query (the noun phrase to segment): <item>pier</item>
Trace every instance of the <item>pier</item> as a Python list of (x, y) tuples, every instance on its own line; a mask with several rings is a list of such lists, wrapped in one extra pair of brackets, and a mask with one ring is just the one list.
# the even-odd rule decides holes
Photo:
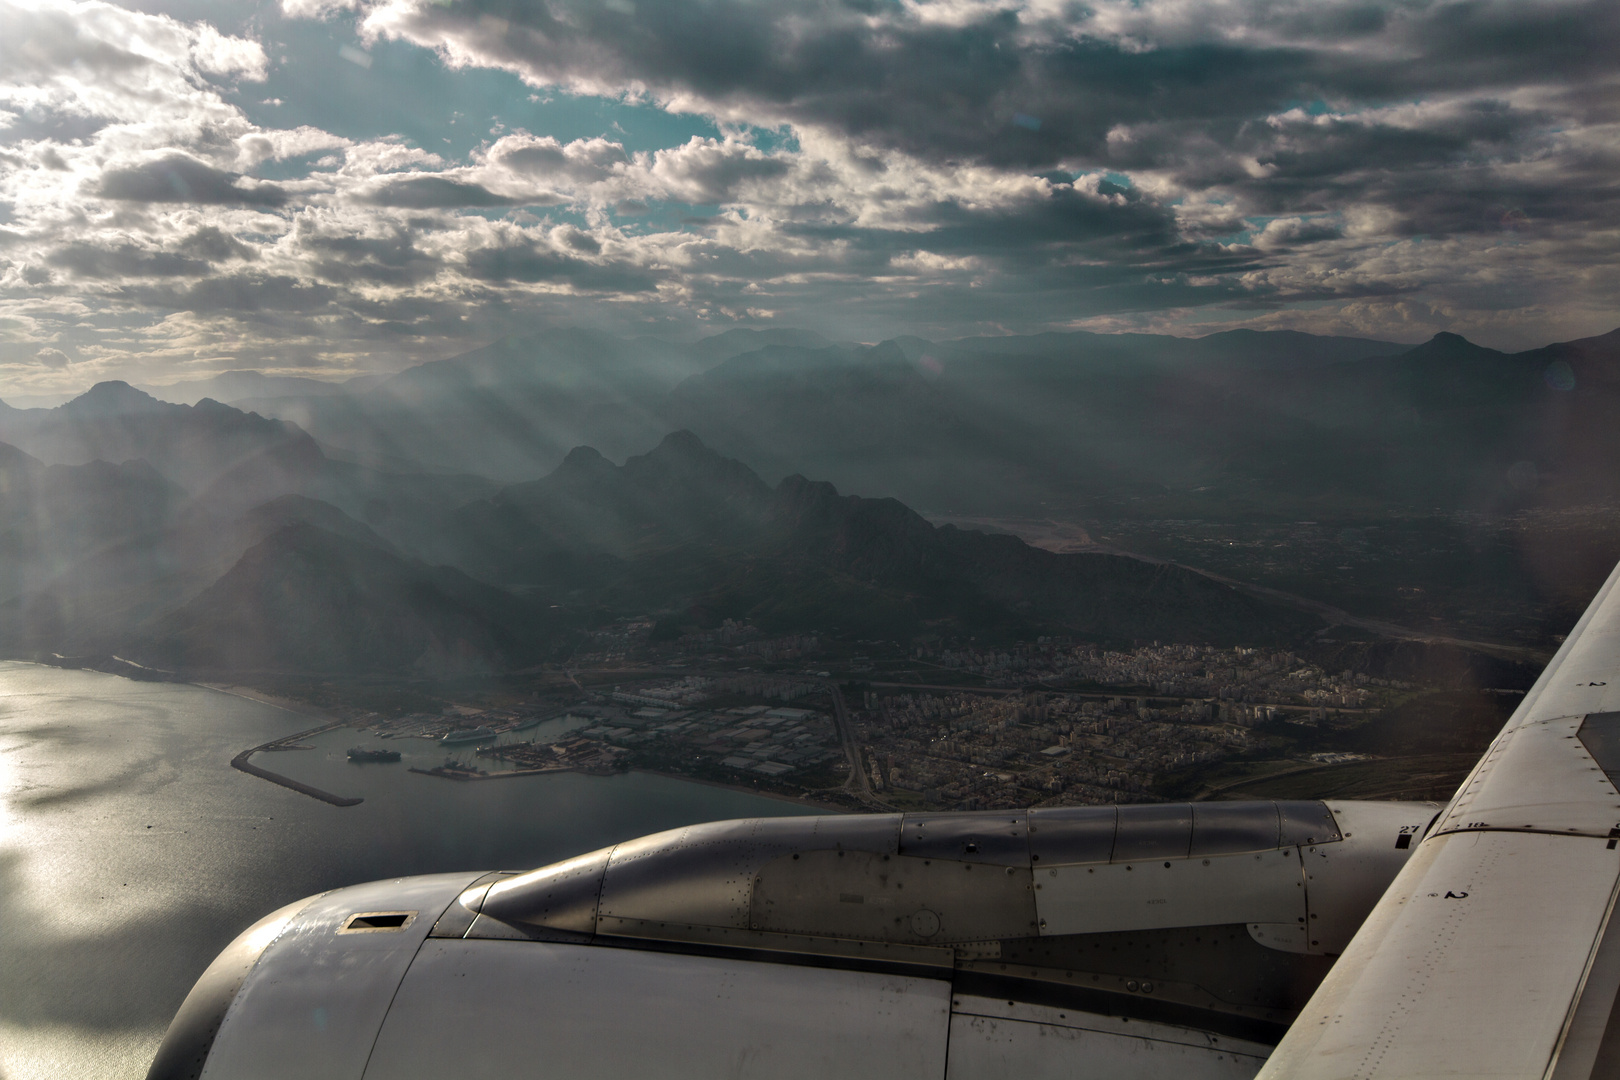
[(254, 765), (248, 759), (257, 752), (289, 748), (300, 740), (330, 731), (347, 725), (343, 723), (331, 723), (268, 742), (239, 753), (230, 763), (233, 768), (335, 806), (346, 807), (360, 804), (364, 799), (338, 796)]

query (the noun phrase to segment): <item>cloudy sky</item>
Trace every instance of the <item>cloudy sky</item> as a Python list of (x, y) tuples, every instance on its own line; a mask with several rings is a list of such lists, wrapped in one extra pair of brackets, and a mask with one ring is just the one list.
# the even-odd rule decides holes
[(1614, 0), (418, 0), (0, 0), (0, 399), (74, 389), (108, 377), (161, 383), (238, 367), (326, 376), (392, 369), (560, 323), (689, 338), (738, 326), (806, 326), (843, 340), (1089, 328), (1201, 333), (1237, 324), (1419, 340), (1443, 328), (1507, 349), (1605, 332), (1620, 325), (1620, 11)]

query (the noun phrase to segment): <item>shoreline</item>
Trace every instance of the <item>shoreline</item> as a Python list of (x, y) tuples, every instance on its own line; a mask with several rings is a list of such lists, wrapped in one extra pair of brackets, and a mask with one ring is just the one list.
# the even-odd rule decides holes
[[(844, 814), (858, 812), (802, 796), (796, 796), (654, 769), (636, 768), (626, 770), (624, 774), (637, 773), (791, 803), (831, 813)], [(420, 775), (466, 783), (545, 775), (573, 774), (604, 779), (611, 778), (615, 773), (594, 772), (589, 769), (566, 766), (522, 769), (510, 769), (481, 773), (456, 774), (409, 766), (406, 771)]]
[(787, 795), (781, 793), (762, 790), (738, 784), (727, 783), (658, 770), (642, 768), (627, 770), (669, 779), (748, 794), (806, 806), (832, 813), (846, 814), (859, 812), (813, 800), (808, 797)]
[[(849, 814), (857, 811), (804, 796), (794, 796), (735, 783), (730, 783), (655, 769), (637, 768), (629, 771), (762, 797), (835, 814)], [(351, 724), (322, 711), (291, 699), (279, 698), (236, 684), (192, 683), (202, 688), (267, 705), (325, 723), (322, 732)], [(437, 774), (425, 769), (409, 768), (410, 772), (437, 778), (468, 782), (478, 779), (497, 779), (570, 773), (588, 776), (602, 776), (578, 768), (502, 770), (479, 777), (454, 777)], [(276, 775), (256, 765), (244, 770), (289, 788), (338, 805), (351, 805), (327, 793), (313, 794), (317, 789), (304, 790), (306, 786), (286, 778), (275, 779)], [(246, 763), (246, 756), (287, 741), (315, 733), (306, 731), (256, 747), (238, 756)]]
[(350, 726), (350, 722), (293, 699), (280, 698), (237, 684), (193, 682), (188, 684), (245, 700), (249, 700), (324, 723), (333, 726)]

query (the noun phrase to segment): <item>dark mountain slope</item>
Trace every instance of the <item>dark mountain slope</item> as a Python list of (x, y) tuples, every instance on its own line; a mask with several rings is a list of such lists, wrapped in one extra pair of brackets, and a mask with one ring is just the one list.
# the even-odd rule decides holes
[(464, 506), (456, 515), (454, 531), (462, 558), (457, 562), (494, 581), (555, 581), (557, 574), (585, 573), (584, 563), (604, 565), (688, 543), (735, 547), (758, 535), (772, 492), (748, 467), (713, 452), (687, 431), (667, 436), (652, 452), (628, 458), (623, 466), (616, 466), (591, 447), (575, 447), (556, 470), (539, 481), (507, 487), (492, 499)]
[(160, 528), (125, 536), (58, 563), (52, 574), (35, 583), (17, 612), (16, 624), (23, 639), (37, 648), (73, 655), (111, 651), (132, 639), (143, 622), (183, 605), (226, 572), (252, 547), (288, 525), (303, 523), (393, 553), (388, 542), (332, 505), (290, 494), (271, 501), (234, 520), (223, 520), (198, 507), (175, 515)]
[(229, 572), (180, 609), (154, 621), (133, 650), (141, 660), (187, 670), (210, 669), (321, 672), (405, 672), (452, 674), (497, 670), (529, 662), (544, 640), (543, 619), (531, 605), (447, 568), (430, 568), (402, 559), (382, 549), (302, 522), (281, 528), (250, 549)]
[[(1384, 505), (1492, 512), (1620, 498), (1620, 474), (1613, 467), (1620, 444), (1620, 339), (1616, 334), (1511, 355), (1482, 347), (1454, 334), (1441, 334), (1401, 355), (1332, 365), (1320, 372), (1273, 375), (1234, 387), (1231, 393), (1293, 423), (1261, 428), (1259, 439), (1232, 459), (1232, 469), (1293, 490), (1326, 483), (1357, 491)], [(1217, 399), (1210, 404), (1221, 409), (1228, 399)]]
[(59, 574), (86, 554), (161, 530), (185, 495), (143, 461), (130, 461), (115, 465), (100, 461), (74, 466), (44, 464), (8, 444), (0, 443), (0, 601), (18, 596)]
[(897, 501), (840, 496), (831, 485), (790, 477), (778, 487), (772, 511), (773, 541), (783, 553), (808, 563), (818, 564), (873, 587), (900, 588), (966, 617), (975, 609), (998, 608), (1016, 618), (1061, 627), (1080, 634), (1110, 638), (1226, 641), (1275, 640), (1315, 629), (1316, 621), (1262, 602), (1202, 576), (1176, 567), (1102, 554), (1061, 555), (1032, 547), (1016, 537), (934, 526)]
[(775, 629), (828, 629), (893, 636), (946, 628), (972, 634), (1041, 627), (1107, 638), (1170, 638), (1217, 641), (1286, 639), (1316, 626), (1315, 621), (1265, 604), (1190, 572), (1106, 555), (1053, 555), (1013, 538), (935, 527), (896, 500), (839, 496), (832, 485), (790, 476), (772, 492), (747, 468), (683, 432), (669, 436), (656, 450), (617, 467), (593, 451), (577, 448), (553, 475), (464, 510), (467, 535), (484, 541), (476, 571), (498, 570), (492, 580), (529, 585), (556, 599), (628, 611), (683, 609), (700, 621), (747, 617)]

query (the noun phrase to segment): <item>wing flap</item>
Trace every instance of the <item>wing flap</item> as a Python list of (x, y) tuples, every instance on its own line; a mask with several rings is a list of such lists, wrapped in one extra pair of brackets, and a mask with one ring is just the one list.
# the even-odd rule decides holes
[(1609, 1028), (1620, 964), (1595, 964), (1609, 930), (1620, 874), (1620, 788), (1609, 772), (1611, 743), (1620, 748), (1620, 730), (1607, 714), (1620, 707), (1620, 576), (1617, 568), (1536, 684), (1375, 908), (1259, 1075), (1264, 1080), (1327, 1080), (1450, 1076), (1585, 1079)]
[[(1541, 1077), (1547, 1071), (1609, 912), (1620, 869), (1620, 853), (1588, 838), (1481, 830), (1440, 836), (1422, 844), (1273, 1055), (1261, 1077)], [(1548, 882), (1558, 882), (1557, 903), (1549, 902)]]

